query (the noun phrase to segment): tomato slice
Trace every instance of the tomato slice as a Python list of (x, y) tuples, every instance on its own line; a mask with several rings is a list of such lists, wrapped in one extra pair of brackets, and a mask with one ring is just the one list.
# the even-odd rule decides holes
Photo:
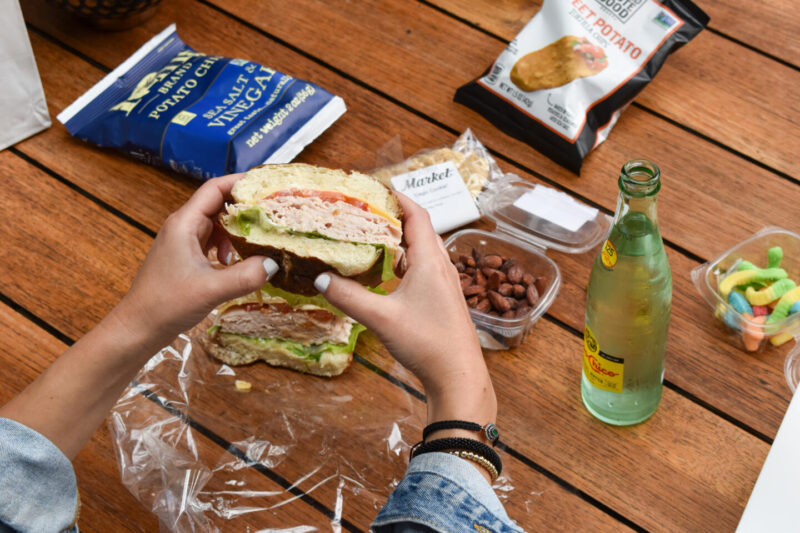
[(344, 202), (366, 211), (369, 211), (369, 205), (365, 202), (348, 196), (342, 193), (334, 191), (326, 191), (307, 189), (285, 189), (287, 190), (277, 191), (264, 199), (287, 196), (300, 197), (317, 197), (326, 202), (332, 203), (337, 202)]

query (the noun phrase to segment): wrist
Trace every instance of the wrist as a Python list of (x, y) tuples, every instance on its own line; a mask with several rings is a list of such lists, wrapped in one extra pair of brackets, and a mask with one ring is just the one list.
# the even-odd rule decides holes
[(152, 320), (146, 313), (141, 313), (136, 302), (127, 294), (112, 310), (101, 323), (102, 328), (114, 333), (116, 337), (126, 352), (138, 352), (143, 360), (147, 360), (159, 349), (173, 340), (175, 336), (164, 331), (168, 328), (161, 327)]
[[(484, 365), (481, 369), (456, 376), (436, 386), (426, 387), (427, 397), (427, 424), (444, 420), (463, 420), (476, 423), (483, 426), (489, 423), (495, 423), (497, 414), (497, 404), (496, 397), (488, 371)], [(470, 436), (475, 437), (474, 432), (456, 429), (437, 431), (432, 438), (441, 438), (445, 436)]]

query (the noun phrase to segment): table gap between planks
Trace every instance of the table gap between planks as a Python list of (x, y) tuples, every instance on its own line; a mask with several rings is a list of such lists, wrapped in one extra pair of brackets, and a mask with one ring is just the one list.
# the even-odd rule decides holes
[[(649, 422), (632, 428), (609, 428), (592, 419), (582, 407), (577, 389), (585, 288), (592, 256), (549, 253), (564, 272), (564, 284), (555, 305), (518, 350), (486, 353), (500, 402), (499, 423), (509, 450), (503, 455), (516, 487), (506, 506), (526, 529), (730, 530), (735, 526), (790, 398), (781, 371), (783, 349), (752, 356), (730, 347), (691, 285), (689, 271), (767, 223), (800, 228), (798, 181), (790, 162), (798, 147), (798, 116), (792, 95), (799, 78), (793, 58), (752, 27), (785, 31), (792, 19), (787, 0), (760, 11), (740, 0), (731, 4), (752, 15), (744, 25), (727, 2), (699, 2), (712, 15), (711, 29), (671, 57), (658, 77), (629, 108), (606, 143), (588, 157), (581, 178), (562, 169), (531, 148), (500, 133), (472, 111), (452, 103), (454, 89), (481, 73), (540, 6), (535, 2), (330, 2), (298, 0), (292, 10), (240, 1), (165, 0), (156, 16), (141, 27), (118, 34), (99, 33), (64, 18), (40, 0), (22, 2), (52, 116), (56, 114), (167, 24), (176, 21), (181, 38), (200, 51), (250, 59), (319, 84), (346, 99), (349, 112), (298, 159), (319, 165), (369, 168), (374, 152), (399, 133), (406, 155), (427, 147), (448, 144), (469, 126), (499, 159), (502, 167), (534, 182), (554, 185), (610, 213), (616, 198), (615, 176), (621, 163), (635, 155), (647, 155), (661, 164), (665, 178), (659, 214), (675, 281), (673, 317), (668, 348), (666, 391), (660, 409)], [(161, 223), (198, 185), (193, 181), (75, 141), (57, 125), (0, 155), (5, 194), (0, 201), (7, 213), (0, 292), (2, 324), (9, 339), (3, 344), (5, 401), (105, 314), (123, 294)], [(84, 507), (81, 529), (104, 531), (117, 522), (132, 530), (154, 531), (156, 521), (120, 484), (107, 431), (103, 428), (75, 461)], [(419, 392), (419, 383), (400, 371), (374, 336), (366, 333), (357, 346), (357, 360), (341, 382), (343, 388), (358, 383), (388, 395), (398, 380)], [(334, 510), (316, 493), (304, 496), (305, 508), (270, 515), (255, 513), (242, 523), (257, 529), (297, 523), (300, 515), (325, 530)], [(200, 445), (218, 455), (247, 428), (205, 428)], [(366, 530), (371, 512), (350, 501), (342, 513), (345, 530)], [(46, 223), (29, 210), (30, 203), (48, 205), (54, 218)], [(254, 483), (276, 487), (266, 474), (252, 471)], [(264, 379), (286, 372), (253, 368)]]

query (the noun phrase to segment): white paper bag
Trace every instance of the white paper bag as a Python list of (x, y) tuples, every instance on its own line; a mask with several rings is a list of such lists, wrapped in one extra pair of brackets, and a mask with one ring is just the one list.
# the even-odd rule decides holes
[(0, 151), (50, 126), (51, 123), (40, 79), (18, 0), (0, 0), (0, 80), (2, 80), (2, 91), (0, 91), (0, 119), (3, 125), (0, 129)]

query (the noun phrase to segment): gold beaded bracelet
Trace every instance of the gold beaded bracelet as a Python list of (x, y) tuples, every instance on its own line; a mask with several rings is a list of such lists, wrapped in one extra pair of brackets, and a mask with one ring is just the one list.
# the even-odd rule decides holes
[(489, 472), (492, 481), (495, 481), (499, 475), (497, 470), (493, 464), (484, 457), (473, 452), (465, 450), (448, 450), (446, 453), (474, 462), (480, 465)]

